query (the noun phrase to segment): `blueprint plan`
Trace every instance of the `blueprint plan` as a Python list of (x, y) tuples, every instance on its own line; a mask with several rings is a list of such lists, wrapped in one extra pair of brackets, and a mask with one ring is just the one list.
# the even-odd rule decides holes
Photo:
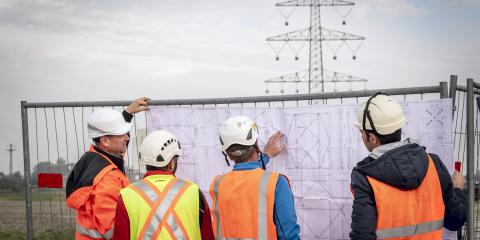
[[(350, 228), (353, 195), (350, 191), (350, 176), (352, 168), (368, 154), (361, 139), (359, 130), (352, 125), (356, 119), (356, 104), (344, 104), (340, 105), (318, 105), (299, 107), (253, 108), (244, 108), (201, 106), (152, 107), (148, 116), (148, 132), (164, 128), (179, 137), (184, 153), (179, 160), (177, 176), (196, 182), (209, 198), (208, 187), (215, 176), (230, 171), (221, 152), (218, 133), (218, 129), (227, 118), (237, 115), (246, 115), (256, 122), (259, 129), (259, 144), (262, 150), (269, 136), (279, 130), (285, 134), (286, 151), (270, 161), (266, 169), (288, 175), (294, 195), (297, 215), (302, 232), (302, 239), (347, 239)], [(452, 172), (454, 163), (453, 157), (451, 99), (408, 102), (402, 103), (407, 121), (402, 134), (404, 139), (408, 137), (426, 148), (428, 152), (435, 153), (439, 155), (448, 169)], [(445, 239), (453, 239), (454, 233), (447, 233)]]

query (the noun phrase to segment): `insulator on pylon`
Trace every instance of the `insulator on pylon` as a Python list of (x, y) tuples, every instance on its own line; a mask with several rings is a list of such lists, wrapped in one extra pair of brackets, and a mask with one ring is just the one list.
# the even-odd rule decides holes
[(265, 91), (266, 94), (269, 94), (269, 90), (267, 88)]
[(285, 21), (284, 25), (287, 26), (289, 25), (289, 22), (287, 21)]
[(280, 93), (283, 94), (284, 92), (283, 88), (282, 90), (281, 88)]
[(352, 58), (354, 60), (356, 60), (356, 55), (353, 55)]
[(295, 58), (296, 61), (300, 60), (299, 59), (298, 55), (296, 55)]
[(299, 89), (297, 89), (294, 91), (298, 94), (299, 93)]
[(278, 54), (275, 58), (276, 61), (279, 61), (279, 57)]
[(342, 25), (346, 25), (346, 21), (344, 19), (342, 22)]
[(337, 56), (335, 54), (333, 57), (333, 60), (337, 60)]

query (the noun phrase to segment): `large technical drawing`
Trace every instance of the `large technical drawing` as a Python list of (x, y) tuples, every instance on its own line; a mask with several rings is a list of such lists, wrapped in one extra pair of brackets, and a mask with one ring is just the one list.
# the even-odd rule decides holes
[[(351, 219), (352, 197), (350, 190), (350, 176), (352, 168), (368, 154), (360, 137), (359, 130), (352, 125), (356, 119), (356, 105), (346, 104), (342, 105), (319, 105), (304, 107), (262, 108), (192, 107), (152, 107), (148, 116), (149, 132), (160, 129), (171, 131), (180, 139), (184, 154), (179, 160), (178, 176), (198, 183), (201, 189), (207, 193), (210, 184), (215, 176), (230, 171), (221, 152), (218, 135), (219, 126), (228, 118), (235, 115), (246, 115), (256, 122), (260, 132), (259, 143), (262, 149), (269, 136), (279, 130), (285, 133), (286, 151), (270, 161), (266, 169), (285, 174), (289, 178), (294, 195), (298, 221), (302, 230), (302, 239), (348, 239)], [(407, 123), (403, 130), (404, 137), (409, 137), (426, 147), (427, 151), (438, 154), (449, 169), (453, 170), (453, 146), (451, 134), (451, 100), (433, 100), (402, 103), (407, 119)]]

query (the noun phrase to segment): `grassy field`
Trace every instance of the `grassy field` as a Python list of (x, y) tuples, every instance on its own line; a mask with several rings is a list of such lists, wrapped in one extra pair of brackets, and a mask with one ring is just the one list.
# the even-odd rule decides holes
[[(73, 234), (75, 226), (75, 212), (66, 206), (65, 201), (65, 195), (63, 190), (47, 191), (42, 190), (41, 192), (33, 191), (32, 198), (33, 219), (34, 239), (39, 240), (74, 239)], [(25, 239), (26, 214), (25, 199), (24, 193), (2, 193), (0, 196), (0, 211), (2, 216), (0, 219), (0, 240), (7, 239)]]

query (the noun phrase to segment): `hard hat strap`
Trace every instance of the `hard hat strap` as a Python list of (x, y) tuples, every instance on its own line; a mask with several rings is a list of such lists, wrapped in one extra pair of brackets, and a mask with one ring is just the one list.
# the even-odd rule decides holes
[(371, 102), (371, 100), (379, 95), (384, 95), (389, 96), (386, 94), (381, 92), (377, 92), (367, 100), (365, 108), (363, 114), (363, 119), (362, 124), (363, 130), (366, 130), (366, 120), (368, 119), (369, 122), (373, 132), (377, 134), (379, 134), (378, 133), (374, 125), (371, 115), (370, 116), (369, 106)]
[(254, 146), (257, 150), (257, 154), (258, 152), (260, 156), (260, 162), (262, 166), (262, 169), (265, 170), (266, 170), (266, 168), (263, 157), (263, 152), (259, 149), (258, 144), (258, 142), (256, 142)]
[(223, 150), (222, 153), (224, 155), (226, 163), (227, 163), (227, 166), (230, 166), (229, 159), (228, 161), (227, 155)]

